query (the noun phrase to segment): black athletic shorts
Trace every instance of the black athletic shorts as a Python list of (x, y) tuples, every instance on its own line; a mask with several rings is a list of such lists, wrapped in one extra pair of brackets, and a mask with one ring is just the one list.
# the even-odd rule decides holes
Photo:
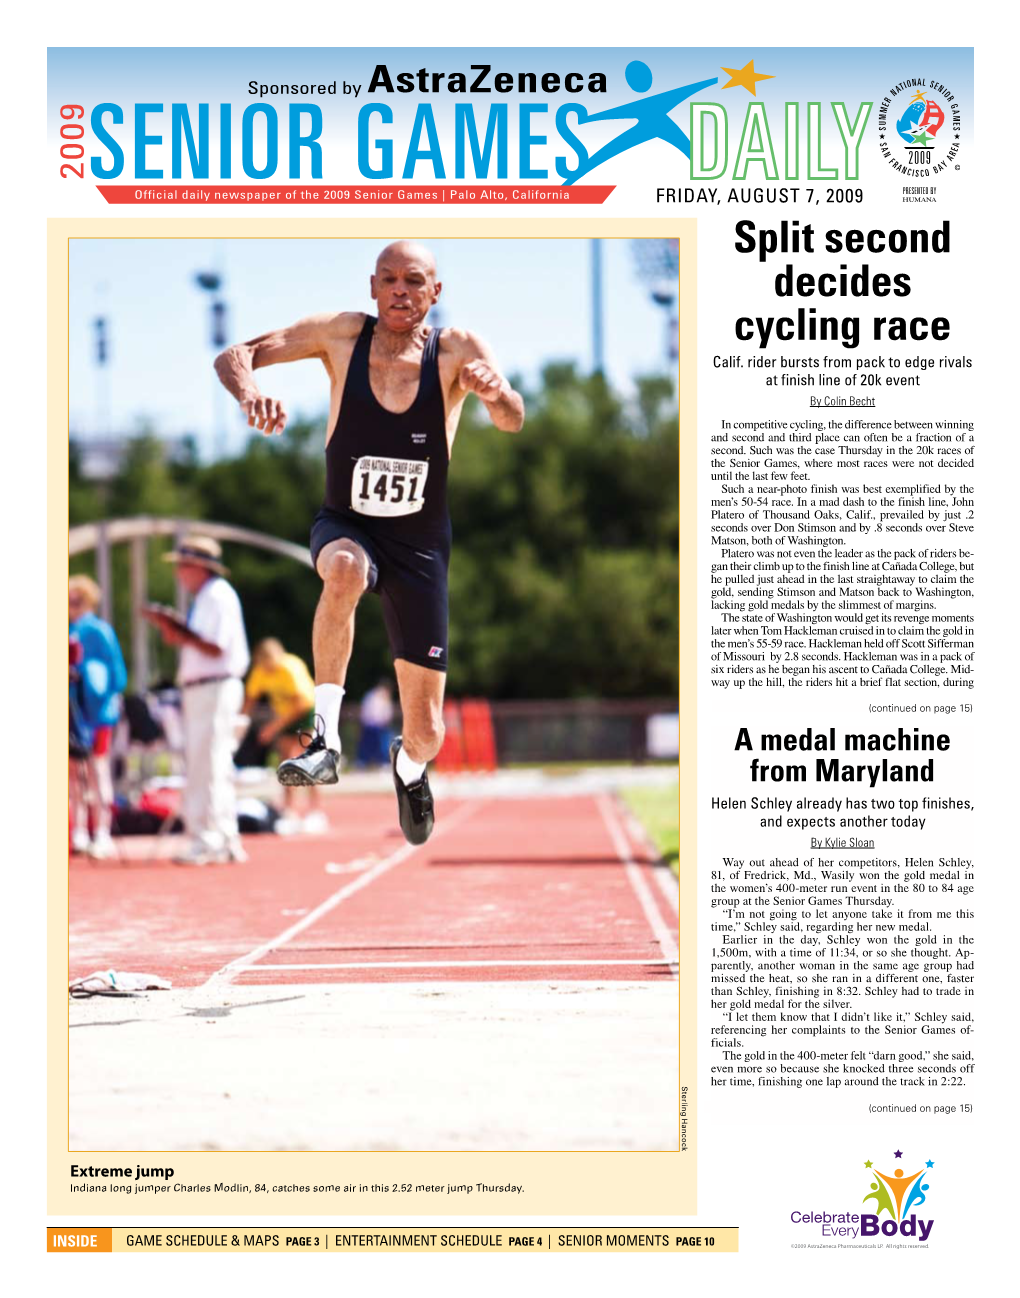
[(341, 539), (351, 539), (364, 550), (369, 560), (368, 590), (381, 596), (383, 612), (393, 657), (438, 671), (447, 671), (448, 631), (448, 577), (449, 547), (421, 548), (370, 532), (363, 525), (324, 507), (316, 515), (311, 529), (310, 548), (313, 565), (317, 564), (319, 554), (328, 543)]

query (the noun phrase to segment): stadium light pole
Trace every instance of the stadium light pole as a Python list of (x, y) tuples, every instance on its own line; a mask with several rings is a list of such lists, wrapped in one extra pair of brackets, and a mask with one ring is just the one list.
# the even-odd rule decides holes
[[(218, 295), (223, 283), (223, 277), (218, 271), (202, 271), (195, 274), (195, 284), (210, 297), (210, 343), (215, 355), (226, 346), (226, 303)], [(214, 455), (218, 458), (224, 454), (226, 438), (222, 417), (222, 389), (218, 378), (214, 372), (212, 395), (212, 445)]]
[[(110, 387), (110, 323), (105, 301), (108, 285), (104, 280), (97, 285), (98, 313), (92, 320), (94, 349), (93, 356), (96, 372), (96, 409), (94, 434), (95, 439), (112, 438), (111, 392)], [(103, 528), (97, 543), (97, 576), (101, 594), (100, 615), (108, 624), (113, 622), (113, 599), (110, 548)]]
[(678, 340), (678, 318), (673, 309), (678, 300), (679, 241), (675, 239), (634, 239), (631, 243), (639, 278), (647, 284), (652, 301), (666, 312), (666, 358), (671, 361), (677, 360), (679, 355)]
[(104, 281), (97, 286), (97, 296), (99, 300), (99, 313), (93, 318), (94, 360), (97, 374), (96, 387), (96, 434), (100, 437), (111, 436), (110, 388), (109, 365), (110, 343), (109, 319), (105, 306), (105, 298), (107, 285)]
[(591, 239), (591, 291), (592, 313), (592, 368), (594, 374), (604, 374), (604, 316), (603, 291), (602, 239)]

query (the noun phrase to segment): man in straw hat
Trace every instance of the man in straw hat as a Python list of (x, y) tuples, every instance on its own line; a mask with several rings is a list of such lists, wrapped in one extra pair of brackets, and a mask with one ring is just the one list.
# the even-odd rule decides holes
[(236, 591), (225, 579), (229, 571), (221, 562), (221, 547), (213, 538), (192, 534), (164, 557), (175, 565), (178, 581), (193, 598), (186, 620), (169, 610), (151, 607), (142, 611), (159, 629), (165, 642), (181, 646), (178, 679), (182, 694), (185, 741), (186, 779), (182, 813), (191, 844), (175, 861), (195, 866), (246, 859), (238, 835), (235, 801), (233, 755), (236, 746), (235, 721), (243, 706), (244, 690), (242, 681), (250, 660), (242, 610)]
[(262, 366), (315, 358), (323, 364), (330, 379), (331, 397), (326, 447), (326, 494), (311, 531), (312, 558), (323, 585), (313, 627), (317, 733), (302, 756), (280, 763), (278, 778), (284, 784), (336, 784), (340, 757), (339, 715), (353, 642), (356, 606), (365, 592), (379, 594), (395, 664), (404, 729), (390, 749), (401, 829), (410, 843), (423, 843), (433, 830), (434, 808), (425, 767), (443, 745), (442, 711), (447, 657), (447, 578), (451, 540), (446, 474), (464, 402), (474, 392), (496, 428), (515, 434), (524, 424), (524, 401), (500, 372), (488, 345), (466, 329), (430, 327), (426, 319), (442, 290), (433, 253), (418, 243), (401, 240), (382, 249), (369, 282), (378, 317), (351, 311), (315, 316), (226, 349), (216, 360), (216, 371), (252, 426), (267, 435), (283, 432), (287, 417), (280, 401), (262, 394), (253, 376)]

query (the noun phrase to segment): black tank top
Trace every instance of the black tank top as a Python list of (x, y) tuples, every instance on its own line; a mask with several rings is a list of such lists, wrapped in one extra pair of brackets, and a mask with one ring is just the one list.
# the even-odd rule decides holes
[(418, 392), (409, 409), (397, 415), (383, 408), (371, 391), (369, 357), (376, 318), (368, 316), (351, 355), (336, 426), (326, 448), (326, 508), (349, 517), (368, 531), (413, 544), (432, 545), (449, 544), (450, 526), (447, 502), (448, 450), (445, 407), (438, 366), (439, 329), (432, 329), (425, 339)]

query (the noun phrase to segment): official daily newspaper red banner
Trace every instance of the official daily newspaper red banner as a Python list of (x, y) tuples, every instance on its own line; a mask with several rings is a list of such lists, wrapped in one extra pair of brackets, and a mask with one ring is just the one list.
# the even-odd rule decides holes
[(170, 185), (145, 188), (128, 185), (98, 185), (98, 189), (109, 204), (233, 204), (242, 203), (265, 204), (489, 204), (540, 203), (557, 204), (602, 204), (613, 191), (615, 185), (541, 186), (487, 186), (443, 185), (427, 188), (398, 186), (348, 187), (296, 184), (289, 187), (255, 185), (215, 186)]

